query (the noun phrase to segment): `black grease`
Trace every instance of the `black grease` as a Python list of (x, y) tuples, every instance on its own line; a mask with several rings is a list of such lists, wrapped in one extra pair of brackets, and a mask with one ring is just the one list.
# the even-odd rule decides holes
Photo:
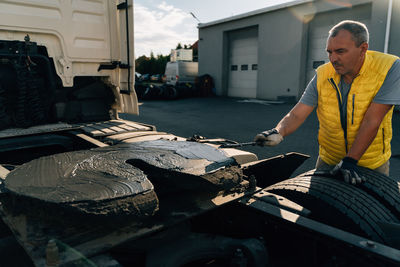
[[(158, 202), (153, 185), (162, 182), (163, 186), (174, 188), (181, 184), (181, 189), (189, 190), (191, 185), (194, 189), (199, 186), (203, 189), (208, 190), (225, 188), (219, 184), (204, 180), (200, 177), (217, 168), (234, 164), (234, 160), (220, 154), (212, 154), (221, 152), (204, 144), (170, 141), (164, 141), (149, 145), (150, 142), (132, 143), (81, 151), (68, 152), (40, 158), (24, 164), (9, 173), (4, 183), (5, 188), (11, 193), (23, 197), (32, 198), (51, 203), (58, 203), (70, 206), (87, 213), (99, 213), (103, 214), (123, 212), (128, 213), (133, 211), (129, 209), (139, 209), (133, 200), (143, 195), (152, 196), (146, 198), (140, 197), (141, 201), (146, 201), (151, 203), (153, 211), (158, 209)], [(142, 170), (145, 165), (147, 172), (151, 172), (154, 182)], [(201, 156), (208, 152), (211, 156), (205, 159)], [(235, 177), (235, 182), (239, 181), (239, 177)], [(124, 203), (123, 199), (131, 199)], [(139, 162), (141, 166), (135, 166)], [(176, 174), (176, 180), (172, 174)]]

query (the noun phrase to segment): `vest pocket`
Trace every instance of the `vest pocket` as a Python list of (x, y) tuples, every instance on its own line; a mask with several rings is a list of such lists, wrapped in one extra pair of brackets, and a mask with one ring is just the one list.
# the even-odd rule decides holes
[(353, 126), (354, 122), (354, 117), (355, 103), (355, 94), (353, 94), (352, 97), (352, 116), (351, 123)]

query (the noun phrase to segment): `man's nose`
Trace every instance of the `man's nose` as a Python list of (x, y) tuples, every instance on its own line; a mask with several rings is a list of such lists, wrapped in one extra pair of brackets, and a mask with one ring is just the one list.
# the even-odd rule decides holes
[(336, 62), (337, 60), (338, 59), (336, 54), (335, 53), (331, 53), (329, 56), (329, 60), (332, 62)]

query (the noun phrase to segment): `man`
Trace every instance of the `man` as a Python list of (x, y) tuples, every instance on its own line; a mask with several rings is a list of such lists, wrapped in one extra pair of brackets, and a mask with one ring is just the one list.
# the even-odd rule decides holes
[(319, 155), (316, 165), (316, 170), (331, 170), (334, 174), (341, 173), (345, 181), (354, 184), (366, 181), (357, 166), (362, 166), (389, 175), (389, 161), (391, 154), (390, 142), (392, 137), (392, 129), (391, 120), (393, 112), (393, 105), (400, 105), (400, 62), (398, 57), (373, 51), (368, 51), (369, 32), (365, 25), (359, 22), (346, 20), (336, 25), (329, 31), (326, 48), (330, 62), (321, 66), (316, 70), (316, 74), (309, 84), (300, 100), (295, 106), (278, 124), (275, 128), (256, 135), (255, 140), (256, 144), (272, 146), (279, 144), (283, 138), (296, 130), (316, 107), (319, 123), (318, 139), (319, 143)]

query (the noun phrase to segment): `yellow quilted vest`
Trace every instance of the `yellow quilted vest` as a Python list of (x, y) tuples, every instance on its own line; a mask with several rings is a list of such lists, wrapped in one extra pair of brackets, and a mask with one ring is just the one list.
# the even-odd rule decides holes
[[(389, 70), (398, 57), (374, 51), (367, 51), (366, 57), (358, 76), (353, 80), (350, 91), (348, 95), (346, 124), (343, 129), (340, 118), (339, 101), (341, 97), (339, 90), (340, 75), (336, 73), (331, 63), (327, 63), (321, 66), (317, 70), (317, 79), (318, 101), (317, 113), (320, 125), (318, 136), (319, 146), (319, 154), (322, 160), (328, 164), (333, 165), (337, 164), (347, 153), (354, 141), (364, 115), (370, 104), (382, 85)], [(391, 150), (390, 143), (392, 136), (392, 128), (391, 124), (393, 107), (383, 119), (376, 137), (359, 161), (358, 165), (374, 169), (379, 167), (391, 158)]]

